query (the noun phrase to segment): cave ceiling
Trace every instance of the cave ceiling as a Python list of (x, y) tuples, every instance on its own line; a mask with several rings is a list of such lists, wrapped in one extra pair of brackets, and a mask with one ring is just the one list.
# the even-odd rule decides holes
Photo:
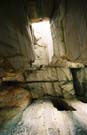
[(33, 22), (42, 21), (40, 20), (51, 18), (54, 12), (58, 7), (59, 3), (59, 0), (24, 0), (24, 2), (25, 10), (28, 15), (28, 16), (31, 20)]

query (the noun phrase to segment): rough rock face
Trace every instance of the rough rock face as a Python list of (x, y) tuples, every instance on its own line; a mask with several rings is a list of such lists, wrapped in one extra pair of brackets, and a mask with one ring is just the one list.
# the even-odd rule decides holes
[[(46, 94), (53, 95), (62, 96), (60, 97), (70, 98), (74, 96), (75, 92), (74, 93), (73, 80), (72, 75), (69, 68), (61, 68), (55, 67), (57, 68), (50, 67), (47, 67), (34, 71), (30, 74), (29, 75), (27, 78), (27, 81), (31, 81), (32, 83), (30, 85), (29, 83), (29, 88), (31, 91), (33, 98), (36, 98)], [(37, 81), (36, 82), (36, 83), (34, 82), (34, 84), (32, 81)], [(39, 83), (37, 82), (40, 81)]]
[(53, 37), (54, 49), (54, 56), (58, 58), (61, 57), (64, 59), (66, 59), (75, 62), (80, 62), (86, 64), (87, 64), (87, 56), (86, 58), (87, 50), (87, 45), (86, 47), (87, 41), (87, 24), (86, 26), (87, 18), (87, 11), (86, 13), (87, 5), (87, 1), (84, 0), (84, 2), (81, 0), (74, 1), (72, 0), (71, 1), (61, 0), (61, 2), (58, 9), (55, 12), (52, 19), (51, 24), (52, 33)]
[(30, 23), (29, 25), (28, 32), (27, 29), (28, 24), (27, 15), (26, 16), (25, 12), (23, 5), (23, 2), (21, 0), (17, 1), (18, 0), (13, 0), (11, 1), (4, 1), (0, 2), (0, 77), (4, 76), (6, 72), (12, 72), (14, 73), (24, 71), (28, 69), (32, 61), (34, 61), (34, 54), (32, 44), (33, 44), (32, 39), (32, 32), (30, 28)]
[(86, 11), (87, 7), (87, 1), (84, 1), (84, 2), (81, 0), (80, 1), (78, 0), (75, 2), (74, 1), (70, 2), (69, 0), (67, 2), (67, 12), (65, 16), (64, 25), (65, 30), (64, 31), (65, 39), (65, 43), (67, 50), (67, 54), (71, 60), (80, 61), (85, 64), (87, 64), (87, 56), (86, 58), (87, 50), (87, 45), (86, 47), (87, 41), (87, 27), (86, 22), (87, 24), (87, 15)]
[(66, 49), (65, 51), (66, 47), (65, 49), (64, 35), (63, 26), (63, 21), (62, 23), (65, 13), (65, 11), (63, 3), (61, 3), (60, 7), (56, 10), (54, 14), (52, 19), (51, 20), (51, 29), (53, 41), (53, 47), (54, 53), (54, 57), (60, 58), (66, 55), (66, 51), (65, 53)]
[(7, 87), (0, 89), (0, 128), (4, 127), (4, 126), (6, 127), (10, 124), (12, 126), (11, 124), (13, 123), (13, 124), (17, 121), (19, 120), (20, 116), (25, 108), (31, 103), (31, 94), (26, 90), (22, 88), (20, 88), (14, 87), (16, 88), (10, 87), (5, 88)]
[[(18, 80), (23, 79), (22, 75), (19, 75), (19, 73), (22, 74), (25, 70), (30, 69), (29, 68), (31, 64), (33, 60), (34, 62), (34, 54), (32, 44), (33, 44), (32, 37), (33, 37), (31, 28), (29, 23), (29, 27), (27, 31), (28, 24), (27, 15), (25, 12), (23, 2), (22, 0), (16, 1), (18, 0), (6, 0), (8, 1), (2, 0), (4, 1), (0, 1), (0, 80), (1, 78), (0, 83), (0, 133), (1, 135), (1, 130), (3, 130), (3, 127), (6, 128), (12, 127), (14, 125), (19, 121), (24, 110), (31, 102), (31, 96), (29, 92), (22, 88), (11, 86), (12, 87), (6, 86), (8, 87), (1, 86), (1, 80), (7, 79), (5, 80), (11, 79), (12, 80), (14, 78)], [(5, 77), (7, 78), (2, 78)]]

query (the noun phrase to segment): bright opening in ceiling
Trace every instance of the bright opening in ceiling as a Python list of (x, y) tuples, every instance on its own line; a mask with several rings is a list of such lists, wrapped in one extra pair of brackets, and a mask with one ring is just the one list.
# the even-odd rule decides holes
[(35, 63), (39, 65), (41, 64), (42, 65), (46, 64), (45, 65), (49, 64), (49, 62), (51, 62), (53, 54), (53, 46), (51, 32), (50, 26), (50, 22), (48, 21), (42, 21), (44, 22), (34, 23), (33, 22), (32, 26), (34, 33), (35, 37), (35, 41), (36, 41), (34, 45), (35, 55), (36, 53), (36, 59)]

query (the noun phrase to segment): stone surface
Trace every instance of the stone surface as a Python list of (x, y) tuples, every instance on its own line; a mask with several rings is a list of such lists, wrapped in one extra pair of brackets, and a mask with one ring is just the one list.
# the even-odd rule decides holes
[(87, 68), (81, 68), (79, 69), (74, 69), (70, 70), (72, 71), (73, 79), (73, 81), (75, 89), (75, 92), (77, 96), (82, 98), (85, 102), (87, 102), (86, 97), (87, 99)]
[[(67, 2), (67, 10), (64, 20), (64, 31), (65, 39), (65, 43), (67, 50), (67, 55), (69, 58), (70, 59), (76, 61), (80, 61), (85, 64), (87, 64), (86, 62), (87, 62), (86, 58), (87, 50), (87, 45), (86, 47), (87, 39), (87, 28), (86, 24), (87, 20), (87, 15), (86, 13), (87, 5), (86, 3), (87, 1), (84, 1), (84, 2), (80, 0), (79, 2), (79, 0), (70, 2), (69, 0)], [(85, 13), (85, 17), (84, 15)]]
[(9, 125), (10, 122), (10, 125), (15, 123), (15, 122), (19, 120), (20, 116), (25, 108), (31, 103), (31, 94), (26, 90), (22, 88), (12, 87), (8, 87), (6, 88), (7, 87), (1, 89), (0, 87), (0, 130), (3, 126), (5, 127)]
[[(31, 82), (33, 83), (29, 84), (29, 88), (31, 91), (33, 98), (36, 98), (41, 96), (45, 94), (54, 95), (61, 96), (67, 98), (71, 98), (75, 94), (73, 86), (73, 80), (72, 75), (69, 68), (59, 68), (55, 67), (57, 68), (49, 67), (44, 67), (44, 68), (34, 71), (30, 74), (29, 75), (27, 78), (27, 81), (37, 81), (35, 82), (37, 83), (33, 82), (35, 83)], [(46, 82), (47, 81), (49, 82)]]
[[(60, 4), (58, 8), (53, 15), (53, 17), (51, 23), (51, 27), (53, 40), (54, 48), (54, 57), (58, 58), (59, 61), (59, 58), (65, 59), (76, 63), (77, 62), (84, 63), (82, 64), (87, 64), (87, 56), (86, 58), (87, 50), (87, 45), (86, 47), (87, 41), (87, 28), (86, 24), (87, 20), (87, 15), (86, 11), (87, 7), (87, 1), (85, 1), (83, 2), (82, 0), (72, 1), (61, 0)], [(79, 21), (80, 20), (82, 21)]]
[(66, 49), (65, 51), (66, 47), (65, 49), (64, 37), (63, 24), (63, 21), (62, 23), (65, 13), (65, 11), (63, 10), (65, 10), (63, 6), (62, 8), (63, 4), (62, 2), (58, 9), (54, 12), (53, 17), (51, 20), (51, 29), (53, 41), (53, 47), (54, 53), (54, 57), (60, 58), (61, 57), (66, 56)]
[(71, 68), (84, 68), (85, 67), (84, 64), (76, 62), (72, 62), (68, 60), (64, 57), (58, 58), (54, 56), (53, 55), (52, 61), (49, 65), (52, 67), (53, 66), (58, 67)]
[(2, 130), (0, 133), (0, 135), (29, 135), (27, 134), (34, 135), (86, 135), (87, 133), (87, 122), (86, 118), (87, 112), (87, 104), (81, 102), (77, 100), (66, 101), (70, 104), (77, 110), (75, 111), (60, 111), (55, 108), (51, 102), (42, 100), (39, 100), (37, 101), (31, 105), (24, 111), (23, 116), (21, 120), (18, 124), (17, 126), (12, 129)]
[(32, 44), (32, 37), (33, 35), (31, 34), (32, 32), (30, 28), (30, 23), (29, 25), (28, 32), (27, 29), (28, 25), (27, 14), (26, 16), (22, 1), (13, 0), (12, 2), (11, 0), (9, 5), (9, 1), (2, 1), (0, 4), (0, 77), (5, 76), (5, 73), (10, 72), (12, 73), (22, 72), (29, 68), (31, 62), (34, 61), (34, 54)]

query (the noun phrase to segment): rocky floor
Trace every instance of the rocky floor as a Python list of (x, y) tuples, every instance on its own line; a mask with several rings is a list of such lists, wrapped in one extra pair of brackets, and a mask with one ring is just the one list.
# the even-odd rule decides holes
[(77, 100), (71, 101), (73, 100), (69, 101), (65, 101), (75, 109), (74, 111), (69, 111), (64, 110), (60, 111), (56, 108), (53, 105), (50, 101), (47, 101), (43, 99), (42, 100), (38, 100), (31, 104), (24, 112), (21, 120), (15, 127), (8, 129), (2, 129), (4, 130), (0, 131), (0, 135), (86, 135), (87, 133), (87, 122), (86, 118), (87, 114), (87, 104)]

